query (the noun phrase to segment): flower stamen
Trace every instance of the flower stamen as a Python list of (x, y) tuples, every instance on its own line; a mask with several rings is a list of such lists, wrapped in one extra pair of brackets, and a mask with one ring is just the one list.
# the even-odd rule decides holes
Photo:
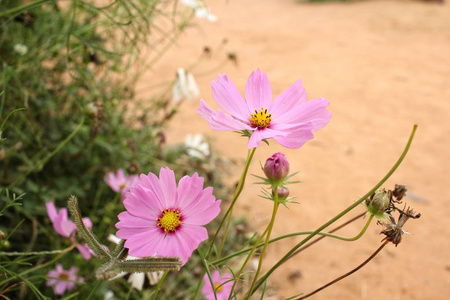
[(175, 232), (176, 229), (180, 226), (181, 222), (181, 215), (179, 210), (175, 209), (166, 209), (161, 211), (162, 214), (161, 217), (156, 219), (157, 223), (157, 226), (164, 230), (165, 233), (171, 232)]
[(220, 292), (222, 289), (222, 285), (218, 283), (216, 284), (214, 284), (214, 289), (216, 292)]
[(255, 113), (251, 114), (250, 123), (253, 127), (258, 127), (256, 128), (263, 129), (269, 127), (270, 123), (272, 119), (272, 114), (269, 114), (266, 108), (261, 107), (260, 111), (255, 110)]

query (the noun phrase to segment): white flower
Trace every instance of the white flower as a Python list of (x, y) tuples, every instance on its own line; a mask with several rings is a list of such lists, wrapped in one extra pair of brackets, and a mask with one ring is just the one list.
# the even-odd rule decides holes
[(193, 8), (197, 17), (200, 18), (204, 18), (211, 22), (215, 22), (218, 18), (215, 16), (209, 13), (209, 9), (207, 7), (205, 2), (204, 1), (196, 0), (180, 0), (180, 2), (189, 7)]
[(14, 47), (14, 51), (21, 55), (25, 55), (28, 51), (28, 50), (27, 46), (26, 46), (22, 44), (15, 44)]
[(177, 102), (183, 99), (195, 98), (199, 96), (199, 89), (194, 78), (192, 74), (181, 68), (179, 68), (177, 72), (177, 77), (172, 91), (173, 95), (173, 100)]
[(114, 293), (110, 290), (108, 290), (104, 296), (103, 300), (112, 300), (116, 299), (114, 297)]
[[(138, 290), (142, 290), (144, 283), (145, 279), (145, 275), (146, 273), (150, 284), (151, 285), (153, 285), (159, 282), (164, 272), (162, 271), (155, 271), (157, 272), (139, 273), (133, 273), (129, 276), (128, 281), (131, 285), (134, 288)], [(116, 236), (112, 234), (110, 234), (107, 239), (111, 242), (117, 244), (122, 240)], [(124, 276), (128, 273), (124, 272), (120, 273), (109, 280), (113, 280)], [(129, 256), (127, 256), (127, 259), (137, 259), (137, 257)]]
[(203, 159), (210, 154), (210, 151), (208, 142), (204, 141), (203, 140), (202, 142), (203, 138), (201, 134), (197, 134), (193, 135), (188, 134), (185, 139), (185, 145), (187, 154), (192, 157), (200, 159)]

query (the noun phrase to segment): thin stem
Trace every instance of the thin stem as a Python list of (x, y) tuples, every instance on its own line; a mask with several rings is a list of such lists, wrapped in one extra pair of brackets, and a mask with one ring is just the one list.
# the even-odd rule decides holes
[[(313, 244), (317, 242), (321, 239), (327, 237), (338, 239), (345, 241), (355, 241), (361, 237), (366, 231), (370, 223), (371, 219), (370, 218), (363, 228), (356, 236), (348, 238), (332, 234), (331, 233), (347, 225), (358, 218), (365, 214), (362, 214), (345, 223), (334, 229), (328, 233), (324, 232), (320, 232), (316, 235), (321, 235), (321, 237), (312, 242), (297, 250), (298, 252), (302, 251)], [(256, 244), (251, 248), (243, 249), (225, 257), (212, 262), (210, 263), (213, 265), (217, 265), (223, 263), (236, 256), (246, 253), (250, 251), (254, 251), (254, 249), (262, 247), (265, 243)], [(274, 238), (269, 241), (269, 244), (280, 240), (301, 235), (309, 235), (315, 231), (301, 231), (303, 232), (298, 232), (284, 235)]]
[(47, 251), (31, 252), (0, 252), (0, 255), (9, 256), (22, 256), (41, 255), (48, 255), (64, 253), (71, 251), (74, 247), (74, 245), (72, 245), (69, 247), (64, 249), (58, 250)]
[(221, 243), (216, 255), (218, 257), (220, 257), (222, 251), (228, 234), (232, 219), (233, 209), (232, 207), (230, 210), (230, 211), (224, 233)]
[(168, 273), (168, 271), (165, 271), (158, 283), (158, 284), (152, 296), (151, 300), (155, 300), (160, 289), (164, 280), (166, 277)]
[[(230, 219), (231, 221), (232, 211), (235, 203), (241, 193), (242, 192), (248, 170), (253, 157), (256, 150), (256, 148), (252, 148), (254, 149), (248, 150), (247, 158), (245, 166), (239, 182), (237, 186), (230, 206), (223, 217), (212, 239), (211, 239), (209, 247), (207, 251), (206, 256), (208, 260), (210, 259), (213, 247), (219, 233), (228, 215), (230, 215)], [(199, 280), (193, 299), (197, 298), (199, 293), (202, 281)], [(204, 270), (200, 277), (202, 279), (205, 273)], [(228, 235), (225, 231), (224, 236)]]
[[(323, 235), (321, 236), (307, 244), (295, 251), (286, 261), (290, 259), (294, 256), (305, 250), (321, 240), (327, 236), (325, 235)], [(331, 233), (332, 233), (344, 227), (367, 214), (364, 212), (360, 214), (342, 224), (333, 229), (328, 232)]]
[[(263, 246), (264, 244), (265, 243), (260, 243), (266, 234), (268, 229), (268, 226), (263, 233), (257, 240), (254, 245), (250, 248), (236, 252), (220, 260), (219, 260), (218, 264), (224, 262), (233, 257), (243, 253), (250, 252), (247, 256), (244, 262), (241, 266), (240, 270), (236, 273), (236, 280), (234, 280), (233, 285), (231, 289), (230, 296), (232, 295), (234, 290), (245, 267), (249, 261), (256, 249)], [(215, 263), (216, 262), (211, 263), (214, 265)]]
[(321, 226), (302, 241), (295, 246), (265, 274), (261, 278), (256, 285), (254, 290), (250, 291), (251, 294), (253, 294), (255, 290), (261, 286), (266, 279), (283, 263), (299, 248), (316, 235), (324, 229), (339, 219), (357, 206), (364, 201), (371, 195), (394, 173), (401, 163), (405, 157), (409, 149), (414, 137), (418, 125), (414, 125), (408, 141), (402, 153), (397, 161), (388, 173), (384, 176), (382, 180), (377, 184), (368, 192), (362, 197), (329, 221)]
[(72, 246), (68, 248), (68, 251), (60, 253), (60, 254), (55, 257), (51, 260), (43, 264), (30, 268), (19, 274), (14, 275), (2, 281), (2, 284), (5, 284), (17, 278), (21, 278), (25, 275), (32, 272), (36, 271), (53, 264), (57, 261), (61, 259), (64, 255), (74, 248), (75, 248), (76, 244), (73, 244)]
[(212, 250), (213, 246), (220, 230), (222, 227), (227, 216), (228, 216), (229, 214), (231, 219), (231, 214), (235, 203), (239, 196), (242, 191), (245, 181), (249, 166), (255, 152), (256, 148), (252, 148), (254, 149), (248, 150), (248, 153), (245, 167), (243, 173), (237, 186), (231, 203), (230, 206), (226, 212), (220, 223), (218, 228), (215, 233), (208, 249), (207, 256), (209, 260)]
[(49, 0), (36, 0), (38, 1), (31, 2), (8, 10), (0, 13), (0, 18), (6, 16), (14, 14), (17, 14), (23, 11), (28, 10), (36, 6), (38, 6), (44, 3), (49, 2), (51, 1)]
[(372, 255), (361, 264), (349, 272), (335, 279), (310, 293), (298, 298), (295, 299), (298, 300), (302, 300), (307, 298), (326, 288), (339, 281), (354, 273), (360, 269), (364, 266), (378, 254), (388, 243), (388, 241), (385, 241)]
[(255, 275), (248, 293), (246, 299), (250, 298), (250, 293), (253, 289), (255, 285), (261, 269), (265, 252), (269, 243), (270, 237), (274, 224), (279, 205), (278, 198), (278, 187), (274, 187), (274, 206), (271, 219), (269, 224), (268, 227), (266, 239), (261, 253), (257, 269)]

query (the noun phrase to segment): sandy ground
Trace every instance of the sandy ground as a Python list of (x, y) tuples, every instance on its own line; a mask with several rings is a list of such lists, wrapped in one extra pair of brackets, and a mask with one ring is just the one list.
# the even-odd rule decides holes
[[(314, 139), (298, 150), (285, 149), (273, 141), (258, 148), (249, 173), (260, 174), (259, 163), (275, 152), (284, 152), (290, 161), (292, 170), (302, 171), (296, 178), (304, 182), (291, 188), (291, 194), (299, 197), (300, 205), (292, 205), (290, 210), (281, 209), (273, 235), (313, 229), (327, 221), (373, 187), (388, 171), (401, 153), (414, 124), (420, 125), (411, 150), (401, 167), (384, 187), (391, 188), (396, 183), (407, 184), (410, 194), (406, 201), (423, 215), (421, 219), (409, 221), (404, 228), (410, 233), (397, 248), (389, 244), (371, 263), (358, 272), (310, 299), (448, 299), (450, 295), (450, 207), (449, 202), (450, 134), (450, 5), (410, 1), (373, 1), (349, 3), (299, 4), (292, 0), (209, 0), (211, 12), (220, 18), (215, 24), (199, 19), (140, 84), (144, 88), (164, 77), (171, 78), (177, 67), (187, 67), (201, 52), (204, 46), (216, 48), (225, 37), (229, 41), (224, 48), (238, 55), (238, 65), (229, 64), (203, 76), (199, 75), (221, 62), (224, 53), (213, 53), (211, 60), (195, 69), (202, 96), (210, 105), (214, 103), (209, 84), (218, 72), (227, 74), (243, 93), (248, 74), (258, 67), (267, 73), (275, 96), (301, 77), (309, 99), (320, 97), (330, 100), (333, 118), (325, 128), (316, 133)], [(381, 244), (380, 227), (373, 223), (364, 237), (354, 243), (326, 240), (298, 256), (273, 274), (269, 283), (278, 289), (279, 298), (285, 298), (301, 292), (308, 292), (352, 269), (370, 255)], [(195, 99), (184, 103), (180, 112), (167, 131), (168, 143), (182, 142), (187, 133), (201, 133), (211, 138), (213, 147), (228, 157), (245, 160), (247, 140), (231, 132), (214, 132), (195, 112), (199, 101)], [(251, 178), (237, 205), (238, 214), (246, 214), (260, 231), (269, 221), (272, 205), (257, 197), (259, 187), (251, 184)], [(272, 246), (264, 267), (269, 267), (300, 239), (294, 239)], [(343, 235), (354, 236), (364, 224), (362, 220), (341, 231)], [(361, 208), (351, 213), (349, 217), (362, 212)]]

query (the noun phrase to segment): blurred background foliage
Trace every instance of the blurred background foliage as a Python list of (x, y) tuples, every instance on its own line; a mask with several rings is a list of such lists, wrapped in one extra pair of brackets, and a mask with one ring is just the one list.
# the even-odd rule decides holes
[[(165, 145), (164, 130), (168, 121), (176, 114), (178, 104), (173, 102), (168, 95), (170, 83), (166, 92), (156, 98), (135, 100), (134, 85), (143, 71), (148, 70), (176, 40), (195, 15), (193, 10), (178, 6), (178, 1), (139, 0), (121, 1), (67, 1), (45, 0), (28, 1), (2, 0), (0, 4), (0, 93), (0, 123), (5, 122), (1, 132), (0, 151), (0, 180), (2, 207), (8, 207), (1, 219), (0, 228), (7, 236), (0, 242), (1, 251), (37, 251), (62, 249), (70, 245), (69, 241), (55, 234), (45, 209), (45, 202), (53, 201), (57, 207), (64, 207), (69, 196), (73, 194), (79, 198), (83, 214), (90, 217), (94, 224), (93, 230), (106, 244), (106, 235), (115, 232), (116, 214), (123, 210), (123, 206), (103, 180), (106, 173), (121, 168), (132, 174), (159, 172), (159, 167), (168, 166), (175, 170), (177, 178), (196, 171), (206, 178), (206, 184), (216, 187), (216, 197), (224, 199), (226, 194), (220, 175), (225, 163), (214, 151), (203, 160), (188, 156), (183, 145), (169, 147)], [(15, 282), (25, 281), (27, 287), (14, 287), (9, 293), (21, 298), (42, 298), (46, 295), (53, 295), (51, 288), (45, 287), (45, 273), (54, 266), (54, 262), (39, 272), (26, 274), (31, 268), (48, 262), (54, 256), (8, 257), (2, 256), (0, 266), (5, 276), (0, 278), (0, 292)], [(84, 300), (93, 288), (95, 260), (84, 261), (75, 250), (64, 256), (63, 265), (66, 269), (73, 265), (80, 267), (79, 275), (85, 277), (85, 283), (72, 295)], [(123, 278), (112, 284), (102, 284), (98, 290), (99, 295), (105, 294), (107, 288), (113, 289), (118, 299), (138, 297), (140, 292), (131, 289)], [(176, 280), (189, 285), (196, 273), (186, 272)], [(13, 194), (22, 196), (22, 205), (11, 205)], [(143, 61), (142, 48), (150, 49)], [(196, 257), (191, 263), (199, 263)], [(182, 300), (184, 295), (174, 297)]]

